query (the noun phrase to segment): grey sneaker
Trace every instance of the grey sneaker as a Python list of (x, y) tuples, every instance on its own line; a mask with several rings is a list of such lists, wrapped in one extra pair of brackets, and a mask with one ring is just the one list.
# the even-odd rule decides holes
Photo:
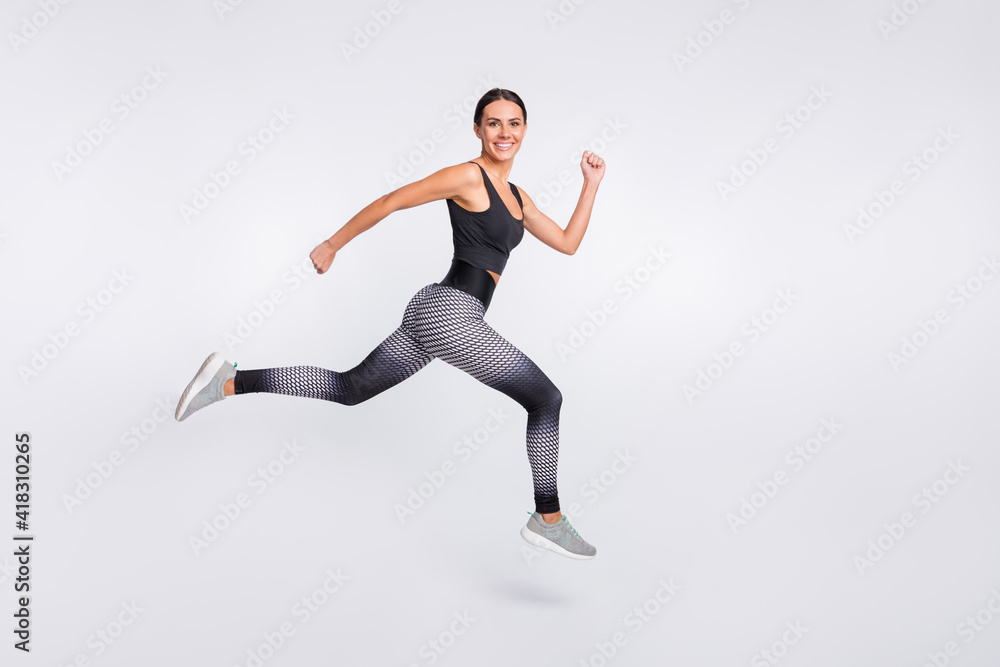
[(594, 558), (597, 549), (581, 538), (564, 515), (556, 524), (548, 524), (538, 512), (534, 512), (520, 532), (525, 540), (533, 545), (570, 558), (584, 560)]
[(224, 398), (223, 387), (226, 381), (236, 376), (235, 365), (225, 360), (220, 354), (213, 352), (205, 361), (194, 378), (185, 389), (180, 399), (175, 412), (175, 420), (184, 421), (188, 416), (206, 406), (216, 402)]

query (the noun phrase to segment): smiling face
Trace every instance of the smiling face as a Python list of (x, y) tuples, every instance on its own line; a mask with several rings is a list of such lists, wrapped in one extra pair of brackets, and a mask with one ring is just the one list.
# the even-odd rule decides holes
[(477, 137), (483, 142), (483, 155), (488, 156), (494, 160), (500, 162), (511, 160), (519, 149), (526, 130), (526, 126), (520, 106), (515, 102), (506, 100), (496, 100), (484, 108), (480, 124), (474, 126)]

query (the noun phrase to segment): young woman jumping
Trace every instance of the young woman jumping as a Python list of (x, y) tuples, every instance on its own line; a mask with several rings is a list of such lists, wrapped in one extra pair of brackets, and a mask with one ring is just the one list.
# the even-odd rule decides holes
[(212, 353), (183, 392), (174, 416), (179, 422), (204, 407), (235, 394), (265, 392), (316, 398), (351, 406), (366, 401), (414, 374), (438, 357), (515, 400), (527, 411), (526, 445), (533, 481), (535, 509), (520, 535), (531, 544), (574, 559), (593, 559), (597, 550), (583, 539), (561, 513), (556, 486), (561, 392), (536, 364), (483, 320), (511, 250), (520, 243), (525, 229), (547, 246), (571, 256), (579, 247), (588, 225), (598, 186), (606, 169), (603, 159), (587, 150), (580, 161), (585, 182), (575, 210), (565, 230), (539, 210), (525, 192), (507, 180), (526, 131), (526, 109), (520, 97), (508, 89), (493, 88), (479, 100), (474, 113), (474, 131), (482, 145), (479, 159), (445, 168), (379, 198), (359, 212), (337, 232), (309, 254), (318, 274), (326, 273), (339, 249), (393, 212), (446, 198), (453, 231), (454, 254), (450, 269), (441, 281), (421, 287), (406, 305), (401, 324), (357, 366), (341, 373), (309, 365), (238, 371), (218, 353)]

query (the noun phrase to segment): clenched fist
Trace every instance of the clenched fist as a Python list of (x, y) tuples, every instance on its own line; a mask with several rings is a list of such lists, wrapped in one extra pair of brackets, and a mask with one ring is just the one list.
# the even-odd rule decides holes
[(320, 244), (310, 253), (310, 257), (318, 274), (322, 274), (326, 272), (331, 265), (336, 253), (329, 241), (325, 241)]

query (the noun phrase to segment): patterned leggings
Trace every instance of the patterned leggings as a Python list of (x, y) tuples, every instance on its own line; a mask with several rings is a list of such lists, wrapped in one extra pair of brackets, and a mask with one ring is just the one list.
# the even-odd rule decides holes
[(559, 511), (556, 476), (557, 472), (559, 415), (562, 399), (560, 391), (535, 363), (500, 335), (484, 320), (485, 306), (478, 298), (458, 289), (433, 283), (418, 290), (406, 307), (401, 325), (356, 366), (344, 373), (311, 366), (297, 366), (237, 371), (234, 383), (235, 393), (267, 392), (323, 399), (346, 405), (355, 405), (369, 399), (411, 376), (435, 358), (440, 358), (518, 402), (527, 412), (526, 440), (528, 457), (532, 472), (536, 512), (549, 513)]

